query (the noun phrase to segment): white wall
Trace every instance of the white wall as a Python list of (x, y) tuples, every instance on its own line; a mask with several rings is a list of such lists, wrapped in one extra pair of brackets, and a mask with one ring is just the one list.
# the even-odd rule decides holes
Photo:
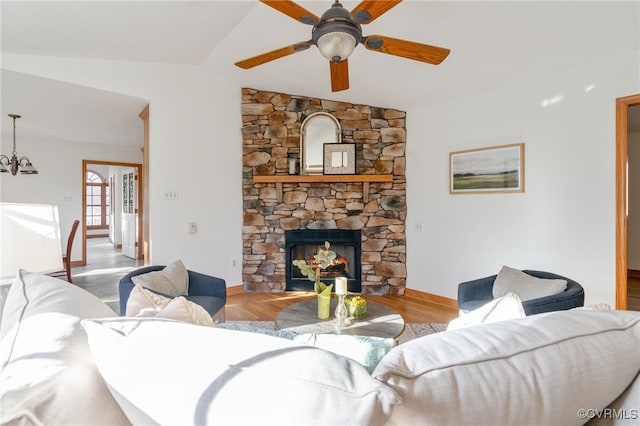
[[(16, 175), (4, 174), (0, 175), (0, 202), (42, 203), (58, 205), (59, 209), (61, 234), (64, 248), (74, 219), (82, 220), (82, 188), (84, 179), (82, 171), (82, 160), (88, 159), (93, 160), (124, 162), (141, 162), (142, 158), (139, 148), (129, 148), (121, 146), (87, 143), (55, 141), (55, 144), (47, 140), (31, 140), (23, 138), (18, 141), (19, 154), (28, 156), (39, 172), (37, 175)], [(82, 237), (80, 227), (73, 242), (72, 261), (82, 260)], [(10, 152), (12, 141), (2, 139), (2, 152)]]
[[(229, 286), (241, 284), (241, 267), (231, 267), (231, 259), (242, 259), (242, 200), (241, 167), (242, 162), (240, 88), (221, 80), (199, 67), (125, 62), (28, 56), (3, 54), (3, 68), (10, 70), (111, 91), (150, 100), (150, 173), (150, 220), (151, 264), (166, 264), (180, 257), (188, 268), (224, 278)], [(178, 191), (179, 199), (175, 201), (164, 200), (164, 191)], [(188, 234), (186, 225), (195, 221), (198, 230), (197, 234)]]
[[(444, 104), (412, 110), (407, 115), (407, 176), (408, 188), (407, 249), (408, 287), (456, 299), (458, 283), (497, 273), (502, 265), (550, 271), (573, 278), (585, 286), (586, 304), (605, 302), (615, 307), (615, 98), (640, 92), (638, 53), (604, 60), (548, 75), (515, 86), (473, 95)], [(452, 195), (448, 193), (448, 154), (452, 151), (512, 143), (525, 142), (525, 192), (521, 194), (484, 194)], [(416, 230), (416, 224), (423, 224), (423, 231)]]

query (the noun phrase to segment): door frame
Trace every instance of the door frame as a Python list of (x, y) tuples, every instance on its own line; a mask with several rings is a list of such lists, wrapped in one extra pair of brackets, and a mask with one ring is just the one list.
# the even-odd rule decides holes
[(621, 310), (627, 310), (627, 304), (628, 242), (627, 207), (628, 200), (627, 175), (628, 140), (628, 107), (640, 104), (640, 94), (616, 98), (616, 309)]
[(119, 167), (130, 167), (135, 168), (138, 177), (137, 182), (138, 201), (137, 203), (136, 220), (139, 225), (136, 230), (137, 234), (137, 259), (144, 259), (144, 255), (142, 239), (143, 221), (143, 194), (142, 190), (143, 186), (142, 164), (137, 163), (117, 162), (98, 160), (89, 160), (83, 159), (82, 162), (82, 247), (82, 265), (86, 265), (87, 254), (86, 253), (87, 247), (86, 242), (87, 238), (86, 215), (86, 175), (88, 166), (92, 164)]

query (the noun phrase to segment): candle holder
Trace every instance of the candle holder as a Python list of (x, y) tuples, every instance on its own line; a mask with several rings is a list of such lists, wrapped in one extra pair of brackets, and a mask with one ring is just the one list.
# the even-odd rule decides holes
[(345, 295), (339, 293), (338, 297), (337, 304), (335, 312), (335, 324), (340, 327), (342, 327), (350, 325), (350, 321), (348, 318), (348, 314), (347, 309), (345, 303)]

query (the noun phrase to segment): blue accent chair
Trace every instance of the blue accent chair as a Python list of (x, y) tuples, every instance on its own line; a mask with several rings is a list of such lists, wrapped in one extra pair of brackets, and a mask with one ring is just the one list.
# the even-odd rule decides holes
[[(546, 312), (562, 310), (566, 310), (578, 307), (584, 306), (584, 288), (574, 280), (555, 274), (547, 272), (531, 270), (522, 270), (527, 274), (538, 278), (549, 279), (563, 279), (567, 281), (567, 286), (565, 291), (557, 294), (529, 300), (521, 302), (523, 306), (526, 316)], [(497, 275), (494, 275), (458, 284), (458, 306), (459, 310), (465, 313), (472, 311), (493, 300), (492, 290)]]
[[(215, 321), (220, 322), (224, 322), (224, 307), (226, 303), (226, 283), (224, 279), (219, 278), (188, 270), (189, 280), (188, 295), (183, 296), (188, 300), (201, 306), (211, 314)], [(130, 277), (150, 272), (164, 269), (165, 265), (148, 266), (132, 271), (120, 279), (119, 284), (120, 314), (124, 316), (126, 311), (126, 306), (130, 293), (135, 285)]]

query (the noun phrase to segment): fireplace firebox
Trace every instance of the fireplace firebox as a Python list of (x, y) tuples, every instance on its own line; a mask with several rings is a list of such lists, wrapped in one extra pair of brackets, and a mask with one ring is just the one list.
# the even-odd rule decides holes
[(286, 291), (313, 291), (313, 282), (301, 273), (298, 267), (292, 264), (292, 260), (303, 259), (309, 260), (326, 242), (330, 242), (330, 249), (337, 253), (337, 257), (333, 264), (321, 271), (320, 277), (323, 282), (329, 284), (334, 283), (336, 277), (343, 276), (347, 278), (347, 287), (349, 292), (361, 293), (361, 232), (357, 230), (339, 230), (335, 229), (325, 230), (299, 229), (301, 230), (289, 230), (285, 232), (286, 271)]

